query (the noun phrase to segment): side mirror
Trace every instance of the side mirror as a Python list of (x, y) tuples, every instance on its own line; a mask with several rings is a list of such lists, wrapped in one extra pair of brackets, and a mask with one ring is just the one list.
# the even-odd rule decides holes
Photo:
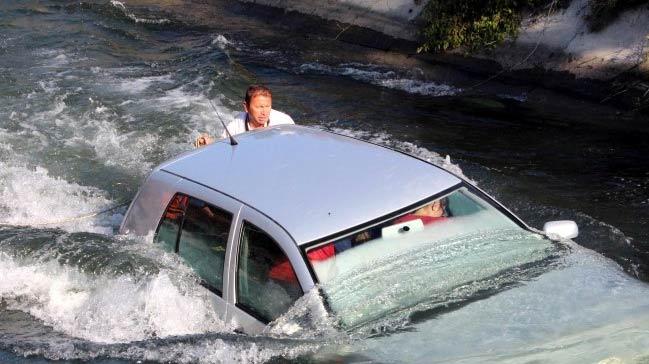
[(573, 221), (569, 220), (562, 220), (560, 221), (552, 221), (544, 223), (543, 231), (547, 237), (553, 240), (561, 240), (572, 239), (577, 237), (579, 232), (577, 224)]

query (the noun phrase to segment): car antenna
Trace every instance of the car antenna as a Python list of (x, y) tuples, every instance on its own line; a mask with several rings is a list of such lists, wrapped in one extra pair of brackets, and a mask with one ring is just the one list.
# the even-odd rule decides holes
[(213, 104), (211, 100), (208, 99), (208, 101), (211, 106), (215, 112), (217, 116), (221, 122), (230, 140), (230, 144), (233, 145), (237, 145), (238, 143), (234, 137), (232, 136), (227, 127), (220, 114), (216, 108)]

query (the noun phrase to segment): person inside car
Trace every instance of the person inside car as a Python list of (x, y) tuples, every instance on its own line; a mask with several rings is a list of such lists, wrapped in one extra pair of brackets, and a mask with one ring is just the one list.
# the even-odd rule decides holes
[(442, 221), (447, 219), (448, 215), (446, 211), (446, 199), (439, 199), (418, 209), (395, 220), (395, 224), (414, 220), (419, 219), (426, 225), (436, 222)]

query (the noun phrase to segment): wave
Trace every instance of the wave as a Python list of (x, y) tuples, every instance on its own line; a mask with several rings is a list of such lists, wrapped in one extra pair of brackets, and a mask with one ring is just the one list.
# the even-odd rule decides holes
[(313, 73), (349, 77), (356, 80), (373, 84), (379, 86), (407, 92), (407, 93), (438, 97), (443, 96), (452, 96), (462, 92), (462, 89), (449, 85), (407, 77), (399, 74), (391, 70), (384, 70), (374, 65), (367, 65), (352, 63), (342, 64), (338, 66), (330, 66), (318, 63), (308, 63), (300, 65), (297, 69), (298, 73)]
[(122, 12), (122, 14), (128, 18), (136, 23), (151, 24), (168, 24), (172, 22), (171, 20), (164, 18), (144, 18), (136, 16), (133, 12), (130, 12), (122, 2), (115, 0), (111, 0), (110, 3), (112, 6)]
[(303, 326), (302, 333), (316, 325), (294, 319), (308, 306), (319, 303), (317, 294), (307, 295), (292, 308), (294, 325), (284, 323), (265, 335), (254, 337), (236, 334), (233, 326), (225, 322), (214, 309), (210, 292), (200, 286), (198, 277), (174, 254), (168, 254), (151, 243), (150, 238), (135, 240), (122, 236), (115, 237), (86, 233), (68, 233), (54, 229), (14, 228), (0, 227), (0, 276), (5, 278), (0, 283), (0, 320), (7, 319), (15, 325), (0, 325), (0, 348), (24, 355), (37, 355), (56, 360), (86, 360), (109, 356), (116, 359), (207, 363), (230, 362), (262, 363), (277, 357), (292, 358), (315, 351), (327, 342), (326, 337), (288, 337), (286, 327)]
[(38, 356), (53, 360), (88, 360), (110, 358), (111, 363), (120, 360), (131, 362), (192, 363), (208, 364), (231, 363), (241, 363), (258, 364), (277, 361), (282, 362), (295, 359), (312, 353), (322, 346), (322, 343), (311, 341), (273, 338), (264, 336), (254, 337), (231, 333), (210, 333), (201, 335), (192, 335), (140, 341), (126, 344), (100, 344), (68, 338), (62, 338), (58, 341), (52, 340), (45, 345), (30, 338), (23, 339), (19, 342), (12, 342), (0, 337), (0, 349), (11, 351), (23, 356)]
[(8, 309), (26, 312), (58, 331), (74, 337), (101, 343), (127, 342), (162, 337), (210, 332), (232, 331), (230, 326), (221, 321), (209, 302), (209, 293), (201, 288), (195, 275), (174, 256), (167, 256), (153, 245), (112, 238), (102, 235), (83, 233), (66, 233), (56, 230), (2, 228), (0, 232), (0, 276), (5, 277), (0, 284), (0, 297)]
[(58, 227), (71, 231), (87, 231), (110, 234), (120, 223), (123, 217), (124, 209), (120, 212), (115, 212), (90, 219), (79, 220), (74, 218), (115, 205), (115, 201), (111, 200), (106, 192), (91, 186), (84, 186), (66, 181), (60, 178), (51, 176), (46, 168), (38, 166), (31, 168), (24, 165), (16, 165), (0, 162), (0, 177), (3, 187), (0, 191), (0, 225), (37, 225), (46, 224), (50, 227)]

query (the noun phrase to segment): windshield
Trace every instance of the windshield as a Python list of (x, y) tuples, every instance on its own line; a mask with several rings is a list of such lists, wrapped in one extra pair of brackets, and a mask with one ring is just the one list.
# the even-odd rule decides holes
[(353, 326), (379, 318), (384, 315), (427, 302), (447, 303), (462, 291), (481, 290), (480, 283), (507, 269), (547, 257), (550, 253), (551, 242), (526, 230), (500, 211), (465, 187), (461, 187), (453, 192), (405, 214), (336, 240), (311, 247), (306, 250), (308, 259), (327, 298), (329, 305), (344, 326)]

